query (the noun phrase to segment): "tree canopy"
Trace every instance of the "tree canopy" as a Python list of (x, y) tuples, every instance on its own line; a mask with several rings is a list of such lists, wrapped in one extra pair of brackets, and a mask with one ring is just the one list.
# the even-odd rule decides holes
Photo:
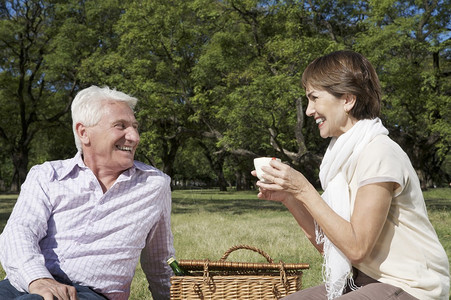
[(318, 166), (328, 141), (321, 139), (313, 121), (305, 117), (306, 99), (300, 80), (304, 67), (315, 58), (338, 49), (350, 49), (364, 54), (376, 68), (383, 87), (383, 105), (382, 118), (392, 137), (406, 150), (419, 174), (424, 187), (449, 184), (450, 116), (450, 22), (448, 14), (451, 8), (448, 0), (399, 1), (307, 0), (302, 1), (214, 0), (127, 0), (123, 1), (61, 0), (5, 0), (0, 2), (0, 50), (2, 54), (0, 69), (0, 144), (1, 148), (0, 189), (18, 190), (30, 166), (51, 159), (65, 159), (75, 154), (69, 110), (71, 102), (77, 91), (91, 85), (106, 85), (136, 96), (139, 100), (136, 113), (140, 123), (141, 143), (136, 158), (161, 169), (173, 178), (174, 185), (215, 185), (224, 190), (231, 185), (239, 189), (249, 189), (255, 180), (251, 178), (252, 158), (259, 156), (277, 156), (305, 174), (313, 183), (317, 183)]

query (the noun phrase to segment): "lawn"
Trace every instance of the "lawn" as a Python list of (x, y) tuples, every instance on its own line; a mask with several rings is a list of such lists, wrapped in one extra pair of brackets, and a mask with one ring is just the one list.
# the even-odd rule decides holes
[[(276, 262), (282, 261), (286, 263), (310, 263), (310, 269), (305, 271), (303, 277), (303, 289), (321, 283), (321, 257), (305, 237), (294, 219), (281, 204), (257, 199), (255, 191), (239, 192), (220, 192), (216, 190), (175, 190), (173, 194), (172, 225), (177, 259), (204, 259), (217, 260), (233, 245), (246, 244), (263, 250)], [(424, 193), (429, 212), (429, 216), (449, 257), (451, 257), (451, 189), (430, 189)], [(147, 289), (146, 279), (139, 265), (132, 283), (131, 299), (151, 299)], [(228, 261), (267, 262), (260, 254), (248, 250), (236, 250), (229, 255)], [(0, 231), (4, 226), (16, 199), (16, 195), (2, 195), (0, 199)], [(0, 267), (0, 277), (4, 277), (4, 271)]]

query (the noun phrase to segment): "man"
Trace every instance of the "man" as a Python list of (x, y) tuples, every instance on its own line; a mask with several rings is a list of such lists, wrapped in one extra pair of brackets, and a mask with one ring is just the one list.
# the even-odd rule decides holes
[(170, 226), (171, 199), (170, 192), (170, 178), (159, 170), (133, 159), (139, 140), (138, 125), (133, 112), (137, 99), (115, 90), (93, 86), (77, 93), (72, 105), (73, 129), (78, 152), (73, 159), (47, 162), (30, 170), (9, 220), (0, 238), (0, 258), (8, 278), (0, 282), (0, 299), (42, 299), (46, 300), (61, 299), (128, 299), (130, 286), (139, 257), (154, 299), (169, 299), (170, 277), (173, 273), (165, 260), (174, 255), (173, 238)]

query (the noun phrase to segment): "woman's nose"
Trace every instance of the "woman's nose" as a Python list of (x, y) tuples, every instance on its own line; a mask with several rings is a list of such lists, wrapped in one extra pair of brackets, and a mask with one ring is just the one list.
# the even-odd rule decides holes
[(314, 105), (313, 101), (308, 101), (308, 105), (306, 111), (306, 115), (309, 116), (309, 117), (314, 115), (315, 113)]

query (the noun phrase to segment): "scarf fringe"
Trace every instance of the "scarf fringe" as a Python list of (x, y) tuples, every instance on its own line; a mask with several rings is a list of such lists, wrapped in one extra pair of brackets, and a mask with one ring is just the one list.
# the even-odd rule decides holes
[[(324, 260), (322, 266), (322, 276), (325, 286), (327, 293), (328, 300), (332, 300), (342, 295), (347, 286), (353, 291), (359, 288), (354, 282), (352, 268), (346, 272), (346, 275), (341, 277), (337, 280), (333, 282), (327, 279), (331, 277), (332, 270), (330, 266), (331, 265), (325, 251), (323, 256)], [(329, 248), (334, 246), (330, 241), (327, 247), (328, 242), (325, 237), (324, 233), (316, 222), (315, 220), (314, 222), (316, 234), (316, 244), (325, 244), (324, 246)]]

